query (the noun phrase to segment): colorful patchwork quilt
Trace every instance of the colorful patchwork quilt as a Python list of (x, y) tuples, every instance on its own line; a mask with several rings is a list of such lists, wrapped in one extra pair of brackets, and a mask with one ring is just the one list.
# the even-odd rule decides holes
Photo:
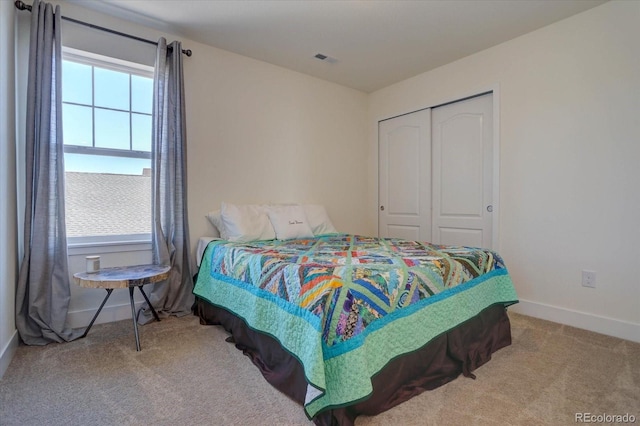
[(194, 292), (198, 296), (243, 318), (250, 327), (274, 337), (302, 363), (308, 382), (305, 410), (310, 419), (328, 407), (342, 406), (367, 396), (372, 390), (370, 378), (395, 357), (419, 349), (432, 339), (471, 318), (493, 304), (509, 305), (517, 302), (517, 296), (503, 261), (497, 253), (484, 249), (432, 245), (422, 242), (338, 234), (333, 234), (309, 239), (240, 243), (213, 241), (206, 250)]

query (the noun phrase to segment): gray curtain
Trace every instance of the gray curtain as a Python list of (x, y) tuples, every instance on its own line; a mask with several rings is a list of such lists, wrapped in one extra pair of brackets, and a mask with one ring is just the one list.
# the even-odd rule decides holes
[(79, 337), (79, 332), (75, 333), (67, 326), (66, 320), (70, 296), (64, 208), (64, 179), (61, 88), (61, 39), (60, 35), (61, 17), (59, 5), (54, 11), (52, 5), (35, 0), (32, 7), (27, 98), (26, 129), (26, 191), (24, 237), (24, 257), (21, 264), (16, 292), (16, 325), (23, 342), (30, 345), (39, 345), (72, 340)]
[[(187, 166), (186, 133), (182, 51), (181, 43), (176, 41), (167, 46), (165, 38), (161, 38), (158, 43), (155, 67), (154, 84), (152, 146), (152, 246), (154, 263), (172, 266), (170, 277), (165, 281), (155, 285), (150, 295), (150, 301), (160, 316), (189, 314), (194, 300), (190, 258), (190, 248), (187, 203)], [(152, 319), (150, 311), (145, 305), (139, 318), (139, 322), (144, 323)]]

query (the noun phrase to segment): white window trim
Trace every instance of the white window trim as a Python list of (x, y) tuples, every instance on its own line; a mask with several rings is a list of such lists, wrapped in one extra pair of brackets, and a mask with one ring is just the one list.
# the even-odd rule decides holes
[(68, 255), (83, 255), (97, 253), (106, 253), (123, 252), (151, 250), (151, 234), (130, 234), (126, 235), (114, 235), (94, 236), (72, 237), (67, 238)]
[(150, 66), (122, 60), (84, 51), (63, 46), (62, 50), (63, 54), (63, 60), (70, 60), (76, 62), (108, 69), (115, 71), (120, 71), (150, 78), (154, 78), (154, 68)]
[[(151, 250), (151, 233), (147, 234), (130, 234), (72, 237), (67, 237), (67, 247), (69, 256), (78, 255), (84, 255), (96, 253), (112, 253)], [(63, 59), (107, 69), (124, 72), (150, 78), (154, 78), (154, 68), (146, 65), (135, 63), (63, 46), (62, 49)]]

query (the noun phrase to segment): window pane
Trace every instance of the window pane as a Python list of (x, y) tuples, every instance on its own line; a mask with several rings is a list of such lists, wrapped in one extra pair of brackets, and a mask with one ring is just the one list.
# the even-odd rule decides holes
[(129, 110), (129, 74), (110, 70), (102, 68), (95, 67), (94, 74), (95, 105), (101, 107)]
[(64, 144), (69, 145), (92, 146), (92, 142), (93, 138), (92, 133), (92, 108), (82, 106), (63, 104), (63, 134)]
[(132, 114), (132, 150), (151, 152), (151, 133), (152, 119), (150, 115)]
[[(151, 176), (149, 167), (144, 174), (142, 168), (150, 166), (150, 160), (135, 159), (77, 154), (65, 154), (65, 193), (67, 237), (135, 234), (149, 234), (151, 230)], [(94, 172), (86, 172), (87, 165), (94, 165)], [(138, 162), (137, 167), (131, 164), (125, 165), (132, 160)], [(73, 170), (76, 164), (81, 165), (77, 170)], [(134, 169), (138, 172), (127, 174)], [(122, 174), (119, 170), (126, 170)]]
[(152, 113), (153, 83), (153, 79), (135, 75), (131, 75), (132, 91), (132, 111), (150, 114)]
[[(104, 237), (119, 238), (125, 235), (140, 235), (147, 238), (151, 231), (151, 159), (130, 157), (132, 150), (151, 153), (151, 120), (153, 79), (137, 75), (139, 67), (123, 68), (123, 62), (118, 61), (119, 71), (114, 71), (105, 66), (87, 65), (66, 60), (63, 63), (63, 129), (66, 149), (73, 152), (65, 153), (65, 190), (67, 233), (68, 237), (94, 237), (97, 242), (104, 241)], [(109, 152), (102, 149), (118, 150), (117, 155), (100, 155)], [(98, 60), (109, 62), (109, 58), (105, 57)], [(92, 64), (93, 58), (88, 58), (86, 63)], [(87, 147), (78, 150), (70, 146)]]
[(130, 149), (129, 113), (95, 108), (95, 146), (102, 148), (125, 149)]
[(63, 61), (62, 70), (63, 82), (62, 101), (67, 102), (80, 103), (90, 105), (92, 104), (92, 77), (91, 66), (68, 61)]

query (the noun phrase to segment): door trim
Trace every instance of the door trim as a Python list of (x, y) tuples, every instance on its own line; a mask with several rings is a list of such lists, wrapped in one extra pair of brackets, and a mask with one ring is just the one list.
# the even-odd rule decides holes
[(428, 109), (434, 109), (448, 105), (468, 100), (493, 93), (492, 89), (484, 92), (465, 97), (446, 102), (429, 107), (421, 108), (417, 110), (400, 114), (395, 116), (390, 117), (377, 121), (379, 123), (390, 120), (407, 115), (411, 114)]
[(492, 89), (493, 113), (493, 194), (492, 237), (492, 246), (494, 251), (500, 251), (500, 240), (499, 235), (500, 229), (499, 224), (500, 210), (500, 123), (499, 116), (500, 106), (500, 101), (499, 86), (497, 85)]

